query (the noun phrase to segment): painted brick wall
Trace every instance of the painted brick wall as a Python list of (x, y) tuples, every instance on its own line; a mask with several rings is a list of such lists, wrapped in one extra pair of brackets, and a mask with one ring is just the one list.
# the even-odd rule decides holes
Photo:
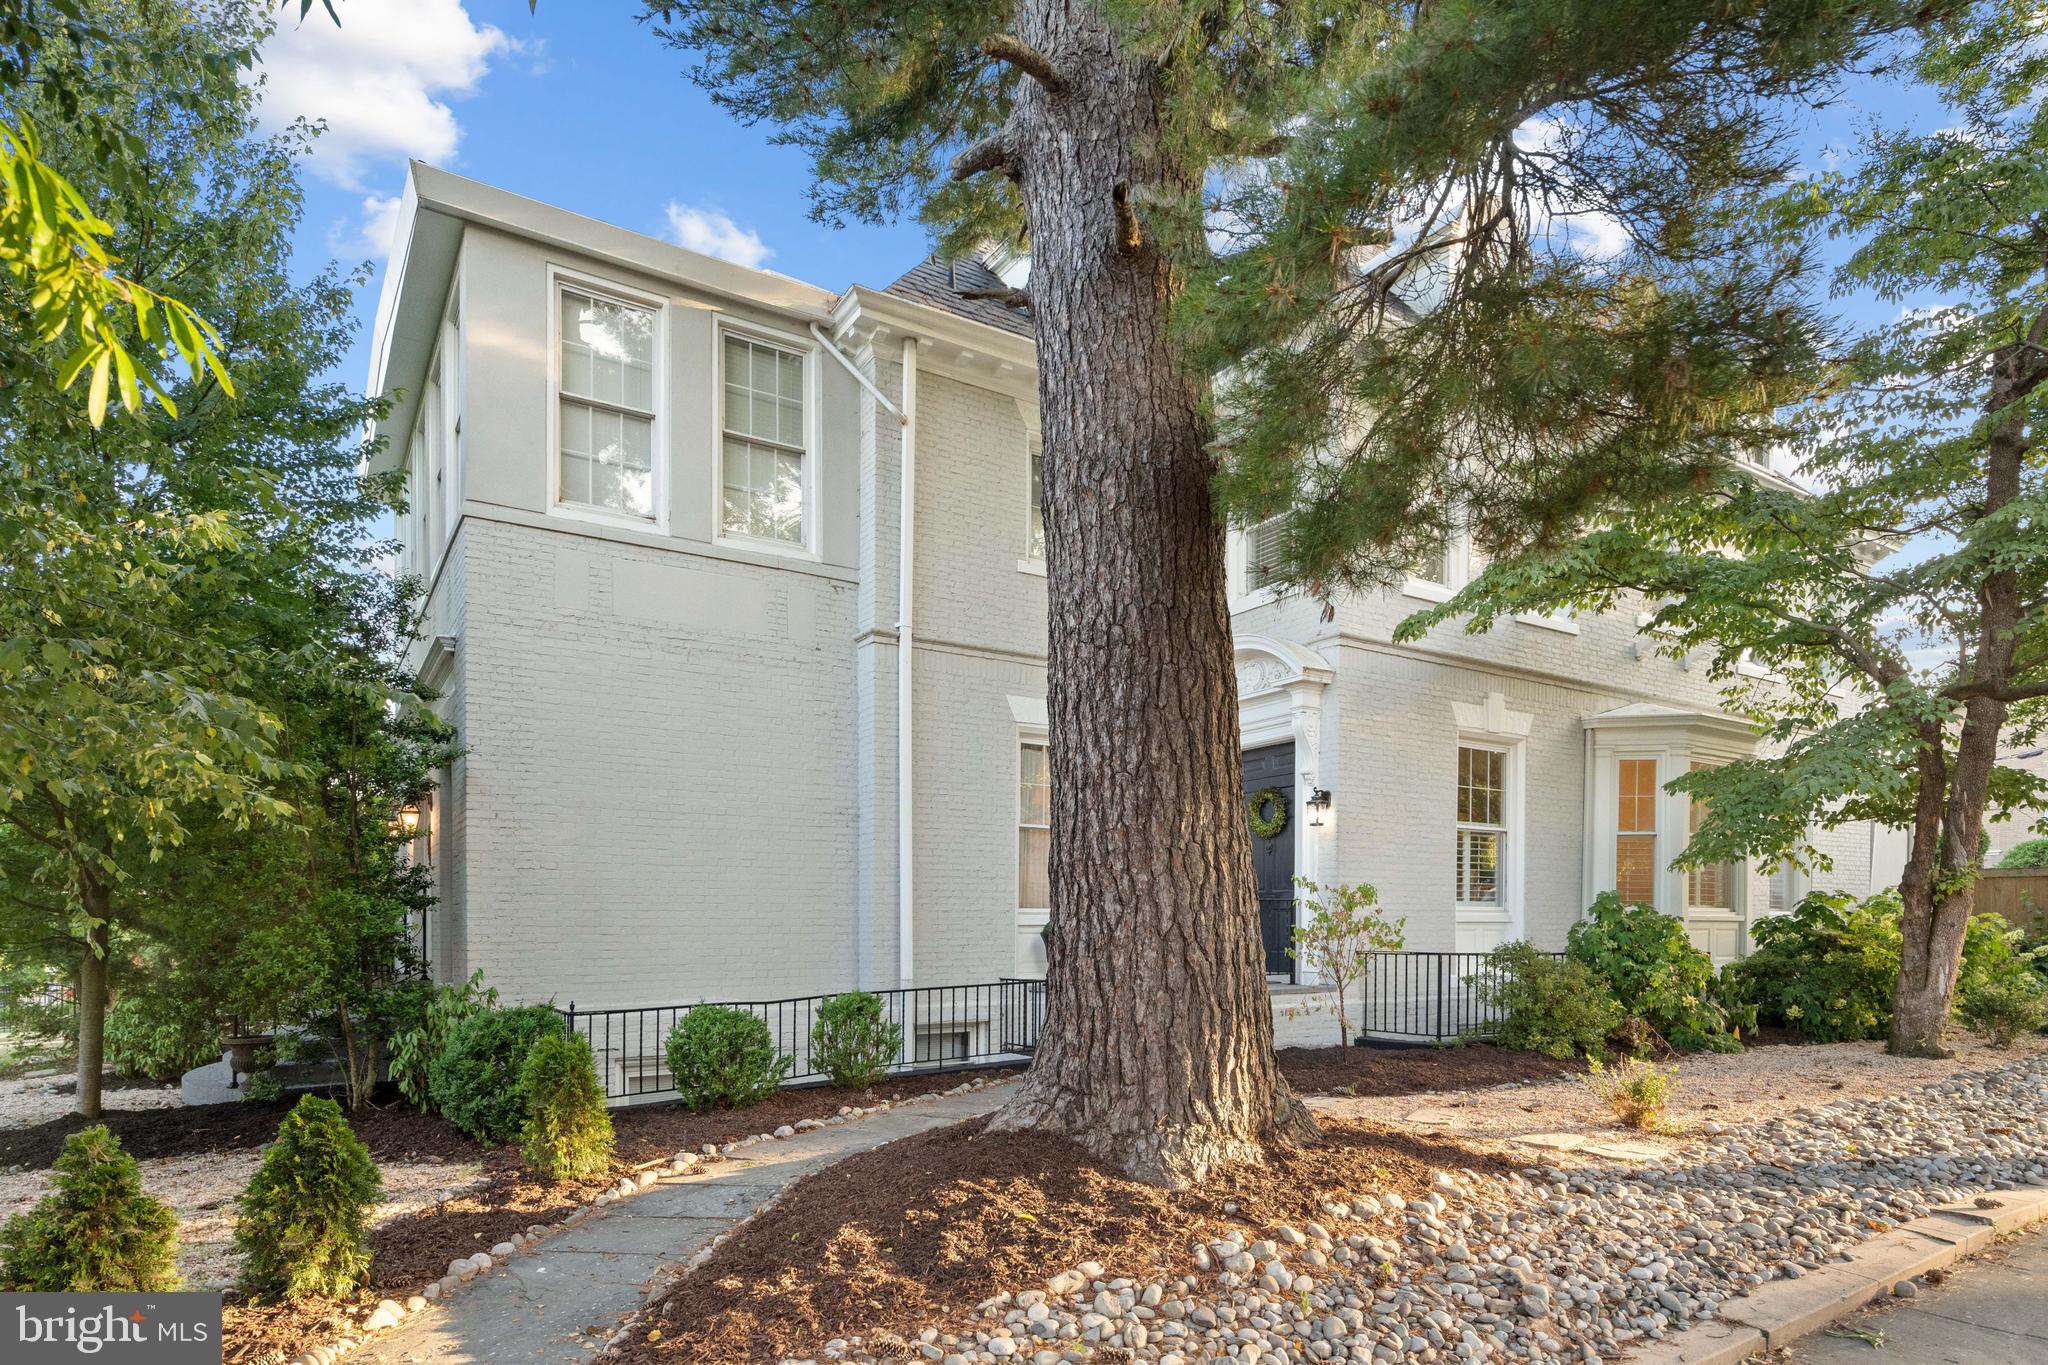
[(797, 995), (843, 986), (852, 976), (853, 735), (852, 590), (825, 579), (472, 518), (467, 523), (466, 738), (467, 967), (478, 968), (512, 1000), (623, 1004)]

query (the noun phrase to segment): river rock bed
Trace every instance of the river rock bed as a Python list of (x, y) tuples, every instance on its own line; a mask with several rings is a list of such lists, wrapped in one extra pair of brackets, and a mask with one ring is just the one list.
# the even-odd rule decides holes
[(1106, 1357), (1185, 1365), (1221, 1360), (1267, 1365), (1322, 1361), (1599, 1361), (1715, 1316), (1721, 1305), (1775, 1278), (1794, 1278), (1843, 1257), (1855, 1244), (1932, 1210), (2024, 1185), (2048, 1185), (2048, 1057), (2035, 1056), (1884, 1098), (1856, 1099), (1706, 1136), (1672, 1157), (1631, 1166), (1531, 1167), (1503, 1179), (1440, 1171), (1426, 1197), (1333, 1192), (1323, 1220), (1295, 1226), (1228, 1229), (1192, 1248), (1177, 1276), (1107, 1278), (1093, 1262), (1062, 1271), (1041, 1287), (999, 1295), (978, 1306), (966, 1321), (904, 1339), (834, 1340), (821, 1353), (832, 1361), (1025, 1362), (1056, 1365)]

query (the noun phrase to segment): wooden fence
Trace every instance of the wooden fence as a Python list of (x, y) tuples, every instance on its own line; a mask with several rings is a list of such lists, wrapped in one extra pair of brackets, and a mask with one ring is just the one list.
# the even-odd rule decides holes
[(1976, 890), (1976, 911), (2000, 914), (2015, 926), (2033, 932), (2048, 930), (2048, 869), (2016, 869), (1986, 869), (1981, 875)]

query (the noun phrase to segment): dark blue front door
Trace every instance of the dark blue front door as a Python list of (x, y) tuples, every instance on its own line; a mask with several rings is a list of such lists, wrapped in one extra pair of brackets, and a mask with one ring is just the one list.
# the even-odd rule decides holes
[(1286, 806), (1286, 827), (1269, 839), (1252, 832), (1253, 861), (1258, 891), (1260, 926), (1269, 980), (1293, 981), (1295, 966), (1288, 952), (1294, 923), (1294, 795), (1293, 746), (1292, 742), (1246, 751), (1243, 756), (1245, 798), (1269, 788), (1278, 792)]

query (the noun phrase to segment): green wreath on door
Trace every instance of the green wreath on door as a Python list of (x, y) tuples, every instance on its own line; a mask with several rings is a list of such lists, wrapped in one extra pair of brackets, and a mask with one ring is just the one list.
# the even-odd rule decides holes
[[(1288, 824), (1289, 806), (1286, 796), (1277, 788), (1267, 787), (1252, 793), (1246, 805), (1251, 832), (1258, 837), (1268, 839), (1274, 838), (1284, 832)], [(1265, 814), (1270, 807), (1271, 815)]]

